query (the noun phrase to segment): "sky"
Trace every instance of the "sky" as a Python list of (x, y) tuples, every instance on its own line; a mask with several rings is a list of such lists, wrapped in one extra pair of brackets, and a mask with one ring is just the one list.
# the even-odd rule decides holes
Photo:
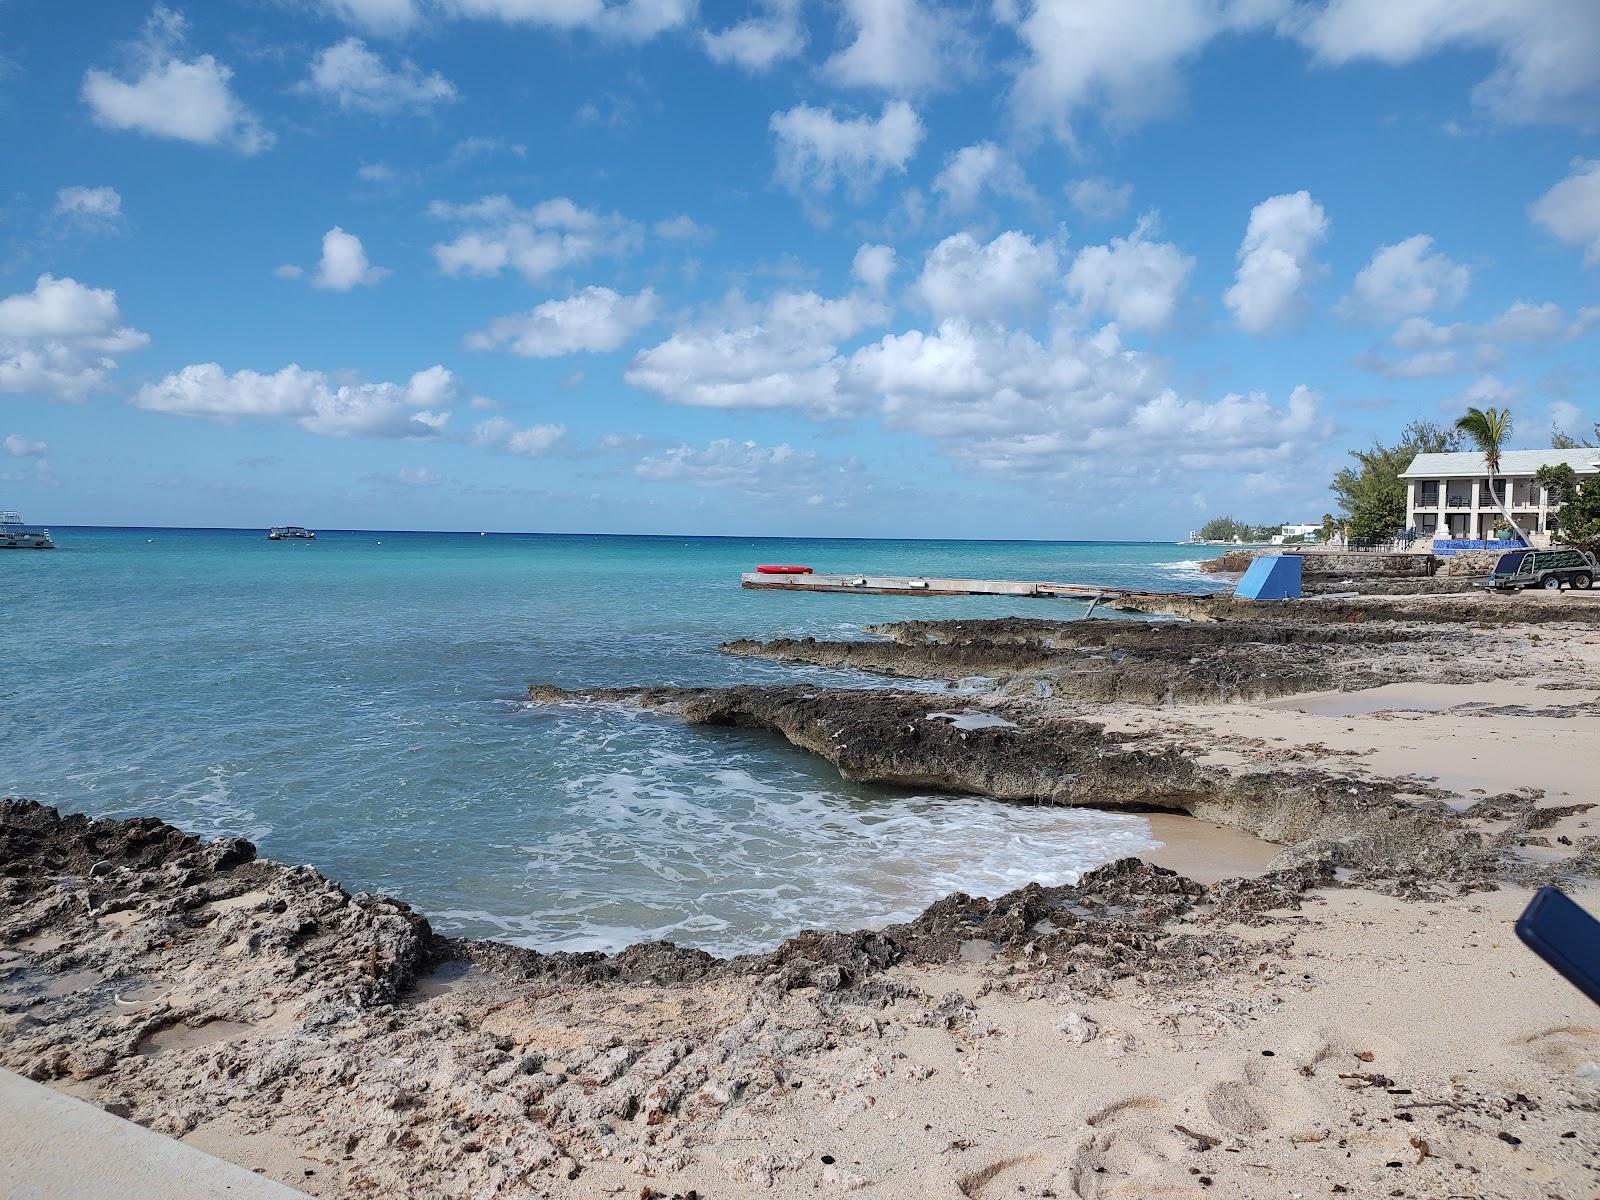
[(1477, 405), (1511, 407), (1517, 447), (1549, 445), (1551, 425), (1584, 434), (1600, 419), (1600, 8), (1593, 0), (757, 0), (188, 0), (0, 0), (0, 505), (45, 523), (827, 536), (1172, 539), (1223, 513), (1251, 522), (1320, 521), (1347, 450)]

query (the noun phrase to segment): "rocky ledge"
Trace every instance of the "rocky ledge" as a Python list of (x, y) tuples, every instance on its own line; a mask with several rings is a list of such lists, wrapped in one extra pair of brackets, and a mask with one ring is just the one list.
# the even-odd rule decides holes
[(973, 948), (1026, 965), (1040, 988), (1099, 995), (1126, 977), (1166, 992), (1219, 973), (1250, 969), (1272, 945), (1227, 931), (1298, 906), (1301, 892), (1330, 879), (1322, 865), (1208, 887), (1131, 858), (1090, 872), (1076, 887), (1029, 886), (995, 900), (953, 894), (910, 923), (872, 932), (806, 932), (766, 954), (725, 960), (660, 942), (614, 954), (544, 954), (498, 943), (440, 937), (402, 901), (347, 892), (312, 869), (261, 861), (245, 840), (204, 841), (154, 820), (91, 820), (23, 800), (0, 802), (0, 1065), (71, 1090), (172, 1137), (213, 1131), (292, 1144), (312, 1190), (335, 1195), (539, 1195), (609, 1158), (647, 1175), (682, 1165), (708, 1120), (734, 1109), (771, 1110), (814, 1059), (895, 1006), (898, 1021), (958, 1030), (973, 1006), (958, 992), (933, 996), (886, 970), (899, 963), (952, 963)]
[(1413, 889), (1433, 880), (1482, 887), (1501, 879), (1532, 880), (1567, 870), (1586, 875), (1600, 865), (1600, 839), (1587, 838), (1570, 859), (1534, 864), (1516, 854), (1525, 839), (1573, 809), (1539, 808), (1532, 794), (1504, 795), (1471, 807), (1421, 783), (1363, 779), (1309, 768), (1242, 771), (1206, 764), (1145, 737), (1110, 732), (1100, 723), (1057, 714), (1049, 705), (997, 698), (966, 709), (949, 695), (881, 690), (834, 690), (795, 685), (716, 688), (565, 689), (535, 684), (528, 697), (539, 703), (622, 703), (660, 712), (694, 724), (769, 730), (833, 763), (844, 777), (861, 782), (978, 795), (1014, 802), (1179, 812), (1233, 827), (1285, 847), (1275, 863), (1285, 867), (1312, 863), (1352, 869), (1368, 880)]

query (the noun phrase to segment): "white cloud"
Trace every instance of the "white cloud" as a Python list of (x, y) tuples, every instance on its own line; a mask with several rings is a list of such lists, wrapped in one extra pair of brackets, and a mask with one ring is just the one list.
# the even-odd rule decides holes
[(599, 0), (445, 0), (445, 8), (454, 15), (498, 20), (513, 24), (537, 25), (561, 29), (585, 28), (607, 35), (635, 41), (643, 41), (687, 22), (693, 11), (693, 0), (630, 0), (608, 5)]
[(1453, 307), (1465, 297), (1470, 281), (1470, 269), (1433, 250), (1432, 237), (1419, 234), (1395, 244), (1380, 247), (1371, 260), (1357, 275), (1349, 295), (1341, 302), (1340, 312), (1362, 319), (1389, 321), (1427, 313), (1438, 307)]
[(1066, 480), (1087, 475), (1100, 487), (1109, 481), (1138, 481), (1145, 486), (1179, 471), (1229, 469), (1291, 462), (1304, 447), (1327, 434), (1316, 394), (1298, 387), (1281, 409), (1259, 394), (1229, 394), (1213, 402), (1183, 398), (1162, 384), (1155, 361), (1123, 346), (1114, 325), (1087, 334), (1059, 325), (1046, 341), (1001, 326), (950, 319), (929, 334), (916, 329), (887, 337), (852, 354), (844, 375), (847, 389), (876, 399), (887, 424), (935, 438), (956, 461), (1009, 475), (1040, 474)]
[(358, 38), (350, 37), (321, 51), (315, 58), (302, 88), (337, 102), (341, 108), (383, 113), (405, 109), (424, 110), (435, 104), (453, 101), (459, 97), (455, 86), (436, 71), (426, 73), (409, 59), (401, 59), (397, 67), (389, 67)]
[(332, 15), (376, 35), (393, 35), (406, 32), (417, 24), (421, 17), (419, 5), (412, 0), (322, 0), (322, 7)]
[(468, 229), (452, 241), (435, 244), (431, 251), (441, 272), (447, 275), (495, 276), (510, 267), (530, 282), (539, 282), (557, 270), (586, 263), (598, 257), (621, 257), (635, 248), (641, 239), (638, 225), (615, 214), (603, 214), (582, 208), (565, 198), (554, 198), (523, 210), (504, 195), (494, 195), (466, 205), (435, 201), (428, 210), (433, 217), (466, 225)]
[(15, 433), (10, 433), (0, 442), (8, 456), (19, 458), (30, 457), (42, 457), (48, 453), (48, 446), (45, 442), (31, 440)]
[(1600, 96), (1600, 8), (1590, 0), (1407, 0), (1401, 5), (1385, 0), (1331, 0), (1321, 8), (1301, 7), (1289, 24), (1323, 62), (1338, 64), (1370, 59), (1397, 67), (1442, 51), (1485, 49), (1497, 55), (1496, 69), (1474, 90), (1474, 101), (1493, 115), (1509, 121), (1570, 120), (1592, 126)]
[(1037, 243), (1019, 231), (1008, 231), (983, 244), (966, 231), (946, 238), (930, 251), (916, 285), (917, 294), (936, 318), (959, 316), (971, 319), (995, 318), (1036, 308), (1042, 293), (1057, 277), (1057, 254), (1049, 244)]
[(628, 382), (676, 403), (699, 407), (765, 409), (792, 407), (814, 416), (837, 416), (854, 406), (839, 390), (838, 344), (888, 317), (880, 302), (858, 294), (830, 300), (812, 292), (784, 292), (762, 306), (751, 306), (734, 299), (722, 318), (676, 332), (664, 342), (640, 352), (624, 375)]
[(546, 301), (530, 311), (491, 320), (487, 329), (466, 335), (466, 348), (483, 351), (502, 350), (525, 357), (548, 358), (583, 352), (602, 353), (616, 350), (638, 331), (654, 321), (661, 305), (657, 294), (648, 288), (633, 296), (620, 295), (610, 288), (590, 286), (565, 299)]
[(233, 71), (208, 54), (190, 60), (178, 56), (184, 41), (185, 21), (179, 14), (157, 5), (145, 27), (144, 36), (137, 51), (134, 78), (128, 80), (96, 68), (86, 71), (80, 93), (98, 123), (110, 128), (128, 130), (205, 145), (227, 145), (248, 156), (269, 147), (275, 139), (234, 94), (230, 86)]
[(1048, 127), (1070, 140), (1074, 115), (1082, 108), (1096, 108), (1106, 124), (1119, 129), (1130, 128), (1168, 109), (1180, 91), (1176, 68), (1221, 33), (1246, 31), (1269, 24), (1287, 7), (1288, 0), (1150, 0), (1135, 4), (1120, 0), (1035, 0), (1031, 3), (1007, 3), (998, 10), (1011, 21), (1028, 54), (1013, 83), (1011, 101), (1015, 116), (1023, 125)]
[(505, 418), (491, 418), (475, 425), (468, 437), (468, 443), (526, 457), (537, 457), (555, 448), (565, 436), (566, 428), (559, 424), (541, 424), (519, 428)]
[(656, 236), (669, 240), (684, 241), (708, 241), (713, 235), (711, 230), (701, 225), (686, 214), (681, 214), (674, 217), (656, 222), (653, 228)]
[(326, 290), (348, 291), (357, 286), (373, 286), (391, 273), (387, 269), (372, 266), (369, 262), (360, 238), (336, 226), (323, 235), (321, 260), (312, 281), (313, 286)]
[(716, 62), (734, 64), (752, 73), (765, 71), (775, 63), (799, 55), (806, 45), (806, 32), (799, 14), (800, 0), (766, 0), (761, 15), (748, 18), (718, 31), (702, 32), (702, 43), (708, 55)]
[(1570, 174), (1554, 186), (1530, 207), (1530, 215), (1535, 222), (1564, 242), (1583, 249), (1585, 266), (1600, 265), (1600, 160), (1575, 160)]
[(731, 488), (813, 506), (841, 503), (860, 489), (860, 464), (854, 460), (827, 460), (811, 450), (797, 449), (786, 443), (768, 447), (755, 442), (719, 438), (701, 448), (682, 445), (642, 459), (634, 467), (635, 475), (653, 481), (686, 483), (698, 487)]
[(952, 154), (932, 184), (933, 190), (942, 193), (950, 209), (960, 214), (975, 209), (985, 193), (1028, 201), (1035, 196), (1021, 168), (1009, 153), (992, 142), (985, 141), (964, 147)]
[(297, 264), (285, 263), (273, 268), (272, 274), (277, 278), (291, 280), (302, 278), (305, 272), (303, 268)]
[(62, 401), (81, 401), (92, 391), (104, 385), (116, 362), (112, 355), (143, 349), (150, 341), (145, 334), (125, 324), (113, 290), (90, 288), (72, 279), (44, 274), (38, 278), (32, 291), (0, 298), (0, 393), (35, 394)]
[(1154, 229), (1153, 217), (1141, 220), (1128, 238), (1112, 238), (1108, 245), (1089, 246), (1079, 251), (1067, 276), (1067, 286), (1085, 308), (1104, 312), (1120, 324), (1132, 329), (1161, 330), (1169, 325), (1180, 294), (1196, 262), (1172, 243), (1147, 240)]
[(1107, 221), (1118, 217), (1128, 208), (1132, 195), (1132, 185), (1127, 183), (1119, 183), (1104, 177), (1087, 177), (1068, 184), (1066, 190), (1073, 207), (1090, 220)]
[(852, 37), (850, 44), (828, 59), (821, 70), (832, 82), (846, 86), (876, 88), (899, 94), (914, 94), (949, 85), (953, 77), (963, 73), (969, 53), (968, 40), (952, 12), (925, 0), (842, 0), (844, 27)]
[(122, 215), (120, 194), (113, 188), (105, 186), (97, 187), (71, 186), (58, 190), (54, 213), (58, 216), (93, 224), (115, 224)]
[(1600, 326), (1600, 306), (1586, 307), (1570, 317), (1561, 306), (1548, 302), (1537, 304), (1518, 300), (1493, 318), (1480, 323), (1461, 322), (1441, 326), (1424, 317), (1410, 317), (1399, 324), (1388, 339), (1392, 349), (1401, 352), (1400, 358), (1376, 350), (1356, 360), (1360, 367), (1393, 378), (1411, 379), (1447, 375), (1471, 369), (1487, 369), (1503, 359), (1506, 346), (1538, 347), (1574, 341)]
[(896, 253), (893, 247), (879, 244), (864, 244), (858, 248), (852, 262), (852, 276), (856, 279), (874, 295), (882, 295), (897, 267)]
[(455, 381), (450, 371), (438, 365), (414, 374), (407, 383), (335, 384), (327, 375), (291, 364), (268, 376), (246, 369), (228, 375), (218, 363), (193, 364), (141, 389), (133, 398), (134, 405), (150, 411), (231, 422), (244, 417), (287, 418), (309, 432), (331, 436), (399, 437), (429, 439), (439, 436), (450, 413), (445, 408), (455, 400)]
[(1238, 253), (1239, 265), (1234, 285), (1224, 294), (1224, 301), (1243, 330), (1260, 333), (1289, 318), (1303, 284), (1322, 269), (1312, 256), (1315, 249), (1326, 237), (1330, 225), (1323, 209), (1306, 191), (1272, 196), (1254, 207)]
[(446, 478), (441, 474), (425, 466), (403, 467), (390, 474), (369, 477), (370, 481), (409, 487), (436, 487), (446, 482)]
[(924, 130), (920, 118), (907, 102), (896, 100), (886, 104), (879, 117), (836, 117), (832, 110), (800, 105), (772, 116), (769, 125), (776, 137), (777, 177), (795, 196), (814, 201), (832, 192), (841, 181), (856, 199), (864, 199), (888, 171), (902, 172), (922, 141)]

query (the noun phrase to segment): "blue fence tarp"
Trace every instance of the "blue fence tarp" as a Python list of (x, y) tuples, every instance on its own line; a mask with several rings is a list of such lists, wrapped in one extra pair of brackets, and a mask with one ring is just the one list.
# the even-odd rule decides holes
[(1293, 599), (1302, 597), (1302, 559), (1296, 555), (1266, 556), (1254, 558), (1234, 592), (1236, 598), (1255, 600)]
[(1519, 539), (1435, 539), (1432, 543), (1433, 553), (1440, 556), (1447, 557), (1462, 551), (1487, 550), (1497, 550), (1506, 551), (1527, 548), (1527, 544)]

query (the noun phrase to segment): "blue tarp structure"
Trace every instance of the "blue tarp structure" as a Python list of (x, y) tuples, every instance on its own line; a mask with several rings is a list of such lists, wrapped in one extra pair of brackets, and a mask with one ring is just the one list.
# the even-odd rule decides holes
[(1301, 597), (1302, 559), (1297, 555), (1263, 556), (1254, 558), (1235, 590), (1235, 598), (1256, 600), (1296, 599)]

